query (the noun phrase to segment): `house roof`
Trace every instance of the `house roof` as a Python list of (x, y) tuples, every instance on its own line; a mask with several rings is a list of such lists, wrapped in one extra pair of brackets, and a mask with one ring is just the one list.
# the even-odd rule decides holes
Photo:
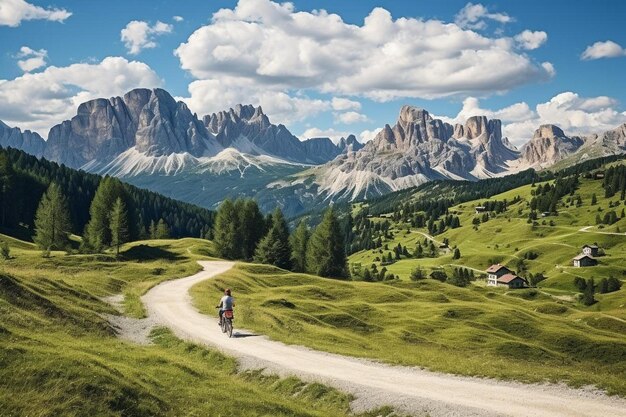
[(589, 255), (581, 254), (573, 258), (573, 260), (580, 260), (584, 258), (588, 258), (592, 260), (595, 259)]
[(596, 245), (589, 245), (587, 244), (585, 245), (581, 248), (586, 248), (586, 247), (594, 249), (598, 249), (598, 246)]
[(503, 268), (507, 269), (505, 270), (509, 270), (509, 269), (502, 265), (498, 264), (493, 264), (495, 265), (492, 265), (485, 271), (489, 273), (493, 273), (497, 272)]
[(521, 279), (525, 282), (527, 281), (525, 279), (514, 274), (510, 274), (510, 273), (504, 275), (498, 279), (498, 282), (507, 284), (517, 279)]

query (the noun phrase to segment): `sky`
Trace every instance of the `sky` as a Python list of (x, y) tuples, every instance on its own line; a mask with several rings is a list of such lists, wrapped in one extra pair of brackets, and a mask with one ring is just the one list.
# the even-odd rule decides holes
[(569, 135), (597, 133), (626, 123), (626, 33), (623, 29), (626, 2), (619, 0), (440, 1), (424, 0), (296, 1), (284, 3), (261, 0), (220, 1), (216, 0), (136, 0), (130, 1), (0, 0), (0, 119), (8, 125), (36, 131), (46, 139), (49, 127), (75, 116), (78, 104), (94, 98), (119, 96), (136, 87), (163, 87), (200, 116), (243, 104), (261, 105), (272, 122), (285, 124), (298, 138), (328, 136), (334, 139), (353, 133), (362, 141), (370, 140), (382, 126), (395, 123), (401, 106), (407, 104), (427, 109), (433, 116), (452, 123), (463, 122), (470, 116), (479, 115), (502, 119), (504, 133), (516, 146), (526, 142), (541, 123), (556, 123)]

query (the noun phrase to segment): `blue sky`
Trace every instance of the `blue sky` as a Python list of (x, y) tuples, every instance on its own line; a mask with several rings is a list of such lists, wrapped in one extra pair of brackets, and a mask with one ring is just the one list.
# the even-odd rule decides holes
[(417, 105), (452, 122), (480, 113), (503, 119), (506, 134), (519, 144), (530, 138), (538, 123), (558, 123), (570, 134), (600, 131), (625, 122), (626, 82), (626, 33), (623, 29), (626, 1), (489, 1), (470, 3), (466, 1), (294, 1), (289, 5), (260, 0), (220, 1), (142, 1), (0, 0), (0, 81), (0, 121), (38, 131), (45, 137), (50, 126), (74, 115), (77, 103), (93, 97), (119, 95), (132, 88), (162, 86), (200, 114), (227, 108), (240, 101), (261, 104), (274, 123), (285, 123), (296, 136), (355, 134), (364, 141), (386, 123), (394, 124), (401, 104)]

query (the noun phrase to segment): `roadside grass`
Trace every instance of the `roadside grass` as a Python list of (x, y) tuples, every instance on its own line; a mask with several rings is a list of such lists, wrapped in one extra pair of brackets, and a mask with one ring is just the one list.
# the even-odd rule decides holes
[[(200, 268), (195, 261), (212, 252), (212, 243), (203, 240), (184, 239), (177, 241), (148, 241), (125, 245), (121, 259), (117, 260), (111, 255), (68, 255), (57, 253), (46, 259), (29, 245), (12, 245), (13, 258), (0, 264), (0, 416), (163, 416), (245, 415), (250, 416), (309, 416), (350, 415), (350, 396), (320, 384), (302, 382), (294, 378), (280, 378), (251, 371), (239, 372), (235, 361), (213, 350), (179, 340), (167, 328), (154, 329), (150, 337), (154, 345), (140, 346), (118, 340), (102, 313), (117, 314), (101, 297), (123, 292), (133, 300), (125, 305), (128, 313), (140, 318), (144, 312), (138, 298), (143, 292), (160, 281), (192, 274)], [(393, 410), (386, 408), (367, 413), (362, 416), (390, 415)]]
[(456, 374), (517, 380), (527, 382), (565, 382), (573, 386), (596, 385), (610, 393), (626, 396), (626, 346), (621, 319), (579, 308), (576, 304), (561, 301), (535, 289), (517, 291), (475, 286), (459, 288), (430, 279), (414, 283), (399, 281), (382, 283), (346, 282), (293, 273), (267, 266), (238, 263), (233, 269), (217, 277), (194, 286), (191, 291), (195, 305), (204, 313), (214, 315), (214, 305), (224, 287), (231, 287), (237, 302), (235, 325), (261, 333), (283, 342), (346, 355), (376, 359), (389, 363), (424, 367), (431, 370)]

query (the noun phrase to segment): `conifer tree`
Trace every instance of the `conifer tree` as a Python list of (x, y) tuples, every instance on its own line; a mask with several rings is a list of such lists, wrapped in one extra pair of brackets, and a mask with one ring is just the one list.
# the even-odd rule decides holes
[(347, 278), (348, 274), (347, 263), (345, 251), (344, 239), (336, 216), (334, 211), (331, 207), (325, 213), (321, 222), (315, 229), (309, 241), (309, 246), (307, 256), (307, 270), (312, 273), (317, 275), (326, 277)]
[(235, 205), (230, 199), (226, 199), (219, 206), (215, 221), (214, 232), (214, 240), (216, 247), (218, 256), (227, 259), (238, 259), (242, 257), (241, 242), (241, 230), (239, 222), (239, 218), (235, 210)]
[(253, 258), (257, 246), (259, 242), (265, 234), (265, 225), (263, 216), (256, 202), (252, 199), (248, 199), (240, 203), (236, 202), (235, 207), (240, 219), (239, 221), (242, 233), (242, 253), (243, 259), (249, 260)]
[(259, 263), (270, 264), (285, 269), (291, 269), (291, 250), (288, 226), (280, 209), (276, 208), (272, 215), (272, 226), (264, 238), (260, 241), (255, 253), (254, 260)]
[(151, 239), (156, 239), (157, 233), (156, 228), (156, 224), (153, 219), (150, 224), (149, 231), (150, 240)]
[(310, 237), (310, 233), (305, 221), (303, 219), (290, 237), (290, 242), (292, 250), (291, 258), (293, 271), (298, 272), (306, 272), (306, 259), (308, 242)]
[(129, 240), (128, 217), (126, 207), (121, 197), (118, 197), (113, 207), (110, 220), (110, 225), (112, 240), (112, 245), (116, 251), (116, 256), (119, 256), (119, 250), (121, 245)]
[(118, 198), (122, 198), (126, 202), (126, 194), (120, 181), (114, 178), (109, 177), (105, 177), (100, 183), (91, 204), (90, 211), (90, 219), (86, 227), (84, 239), (89, 247), (98, 252), (111, 245), (111, 237), (110, 220), (111, 210)]
[(170, 237), (169, 228), (166, 222), (161, 218), (157, 224), (156, 229), (156, 239), (167, 239)]
[(461, 255), (461, 253), (459, 249), (457, 248), (455, 248), (453, 254), (453, 259), (455, 260), (460, 259)]
[(6, 226), (7, 222), (7, 213), (9, 210), (12, 203), (10, 200), (10, 195), (12, 190), (14, 179), (14, 172), (13, 167), (9, 159), (5, 153), (1, 153), (0, 156), (0, 225)]
[(53, 249), (63, 249), (68, 245), (69, 241), (68, 237), (71, 229), (71, 224), (68, 204), (59, 187), (56, 183), (51, 183), (41, 200), (36, 213), (35, 224), (36, 233), (34, 239), (35, 243), (43, 250), (46, 255)]

